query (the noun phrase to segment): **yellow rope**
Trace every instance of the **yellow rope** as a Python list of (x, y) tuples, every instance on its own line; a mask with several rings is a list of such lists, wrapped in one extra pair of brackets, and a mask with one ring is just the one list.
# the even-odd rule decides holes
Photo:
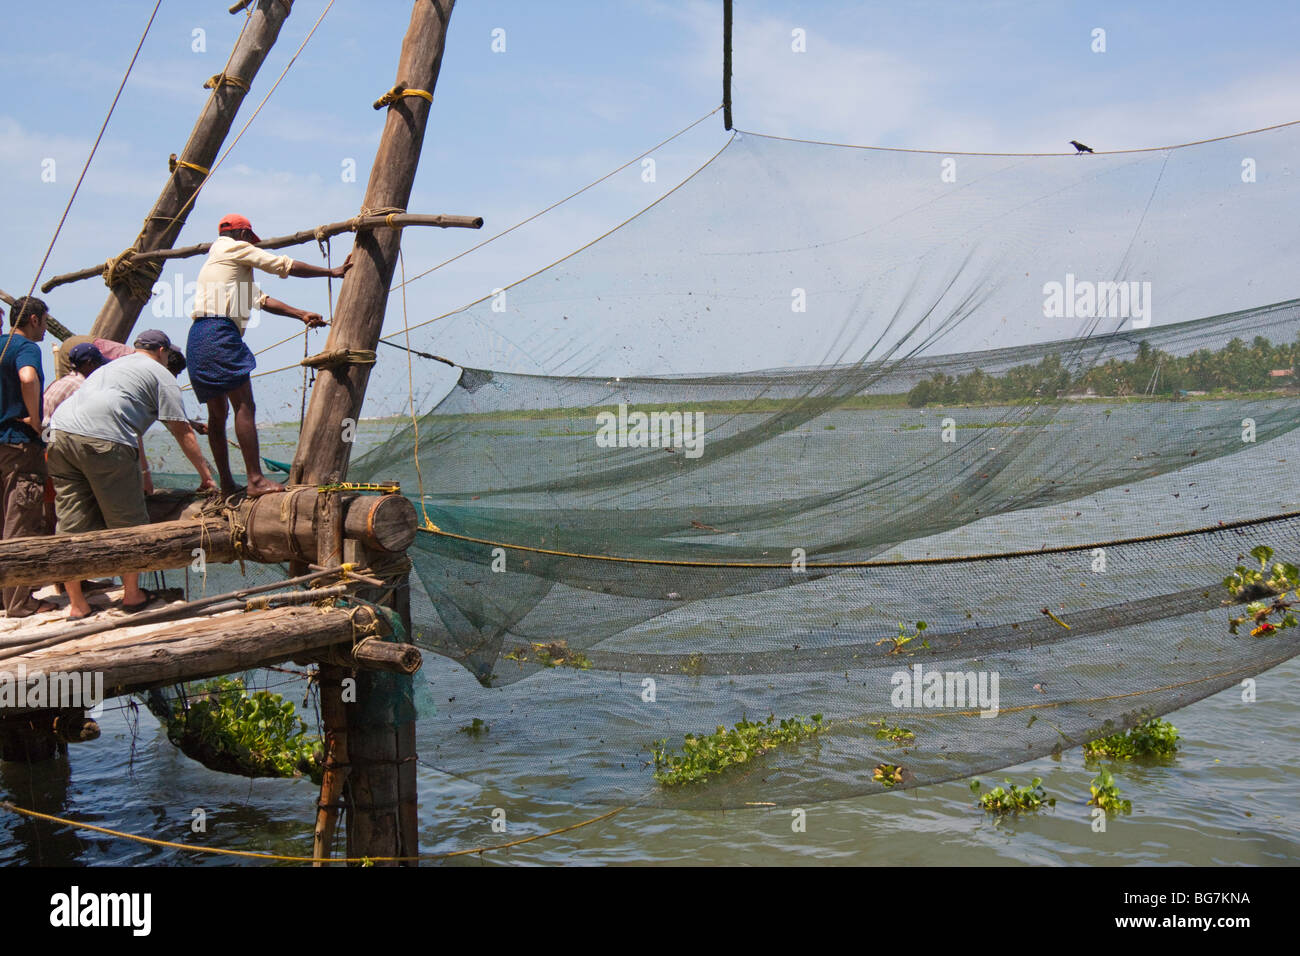
[(174, 173), (178, 167), (185, 168), (198, 172), (205, 176), (210, 175), (210, 169), (178, 158), (176, 153), (169, 156), (168, 164), (169, 172)]
[(340, 491), (374, 491), (386, 493), (400, 493), (400, 484), (396, 482), (379, 483), (342, 482), (338, 483), (322, 484), (316, 488), (321, 493)]
[(228, 74), (224, 72), (215, 74), (203, 84), (203, 88), (216, 90), (219, 86), (224, 85), (233, 86), (246, 92), (250, 89), (249, 84), (245, 81), (238, 77)]
[(407, 88), (400, 82), (374, 102), (373, 109), (378, 110), (395, 103), (405, 97), (419, 97), (432, 104), (433, 96), (429, 91), (419, 89)]
[(81, 822), (20, 807), (8, 801), (0, 801), (0, 807), (16, 814), (95, 832), (121, 839), (167, 848), (219, 855), (283, 862), (341, 864), (365, 864), (379, 862), (402, 862), (433, 861), (471, 854), (479, 854), (513, 847), (584, 827), (610, 818), (629, 807), (621, 806), (591, 819), (503, 844), (438, 854), (425, 854), (401, 857), (363, 857), (321, 858), (267, 853), (198, 846), (157, 839)]
[[(1182, 531), (1166, 532), (1129, 538), (1075, 545), (1065, 545), (1046, 548), (956, 556), (901, 559), (834, 562), (804, 562), (807, 568), (877, 568), (952, 564), (1087, 551), (1100, 548), (1167, 540), (1226, 531), (1276, 521), (1300, 518), (1300, 511)], [(663, 566), (712, 568), (790, 569), (790, 562), (721, 562), (656, 559), (603, 555), (540, 548), (478, 538), (445, 531), (430, 523), (418, 530), (464, 542), (551, 556), (608, 562)], [(1066, 625), (1048, 611), (1048, 616), (1068, 629)]]
[[(436, 528), (429, 517), (425, 501), (421, 464), (419, 456), (419, 425), (414, 403), (413, 370), (413, 361), (410, 345), (409, 331), (407, 331), (408, 400), (413, 428), (414, 440), (413, 456), (417, 477), (419, 498), (424, 528)], [(404, 329), (410, 329), (407, 311), (405, 286), (404, 255), (399, 245), (399, 265), (401, 272), (402, 281), (400, 286)]]

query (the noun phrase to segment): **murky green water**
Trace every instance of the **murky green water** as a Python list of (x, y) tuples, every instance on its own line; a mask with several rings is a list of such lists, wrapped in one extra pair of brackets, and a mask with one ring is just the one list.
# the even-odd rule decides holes
[[(849, 864), (1294, 864), (1300, 856), (1300, 702), (1294, 693), (1300, 662), (1296, 658), (1258, 678), (1256, 702), (1246, 703), (1233, 688), (1169, 716), (1184, 737), (1180, 756), (1166, 765), (1120, 767), (1116, 775), (1134, 813), (1110, 820), (1105, 832), (1095, 832), (1085, 803), (1092, 774), (1076, 749), (982, 778), (1025, 783), (1035, 775), (1058, 801), (1055, 809), (996, 825), (977, 808), (965, 782), (817, 805), (726, 811), (666, 811), (632, 807), (593, 825), (503, 851), (453, 858), (453, 866), (532, 863)], [(287, 855), (310, 854), (316, 788), (307, 781), (245, 780), (209, 771), (176, 752), (149, 713), (115, 701), (105, 710), (99, 742), (71, 747), (69, 758), (35, 766), (0, 764), (0, 791), (15, 804), (156, 838)], [(511, 793), (487, 791), (441, 773), (432, 766), (433, 740), (421, 733), (420, 802), (422, 851), (431, 854), (488, 846), (580, 822), (611, 808), (558, 805), (513, 792), (526, 778), (502, 783)], [(1300, 508), (1293, 463), (1300, 460), (1300, 440), (1291, 435), (1227, 460), (1202, 465), (1142, 484), (1143, 520), (1167, 528), (1202, 524), (1201, 507), (1239, 494), (1240, 474), (1251, 474), (1252, 514)], [(3, 813), (0, 817), (0, 861), (10, 864), (84, 864), (227, 865), (244, 861), (151, 847)], [(1047, 526), (1070, 515), (1080, 539), (1112, 537), (1123, 520), (1126, 492), (1120, 489), (1020, 517)], [(439, 705), (476, 692), (477, 685), (459, 666), (427, 654), (422, 675)], [(1005, 546), (997, 523), (982, 522), (945, 538), (948, 545), (968, 552)], [(307, 683), (294, 675), (264, 671), (264, 684), (301, 703)], [(190, 831), (196, 809), (206, 813), (206, 833)], [(493, 832), (492, 810), (504, 809), (506, 831)], [(793, 828), (796, 808), (805, 812), (803, 833)]]

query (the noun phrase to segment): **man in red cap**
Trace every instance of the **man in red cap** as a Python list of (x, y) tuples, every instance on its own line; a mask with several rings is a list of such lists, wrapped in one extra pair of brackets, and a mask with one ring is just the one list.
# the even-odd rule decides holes
[(186, 346), (189, 376), (197, 399), (207, 405), (209, 412), (208, 436), (224, 496), (238, 492), (230, 469), (225, 425), (230, 407), (234, 407), (235, 433), (245, 464), (249, 498), (283, 490), (282, 486), (262, 474), (250, 374), (257, 362), (242, 338), (253, 309), (297, 319), (313, 329), (326, 325), (319, 314), (299, 309), (266, 295), (251, 281), (254, 268), (283, 277), (343, 277), (352, 265), (351, 254), (340, 267), (326, 269), (272, 253), (253, 245), (260, 241), (246, 216), (226, 215), (219, 223), (219, 238), (212, 244), (209, 256), (197, 276), (193, 320)]

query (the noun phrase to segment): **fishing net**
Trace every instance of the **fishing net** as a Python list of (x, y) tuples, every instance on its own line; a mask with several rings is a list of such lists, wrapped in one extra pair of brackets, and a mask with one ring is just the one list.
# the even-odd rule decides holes
[[(451, 698), (422, 728), (422, 758), (480, 785), (567, 800), (714, 807), (809, 802), (951, 779), (1020, 762), (1132, 725), (1233, 685), (1296, 654), (1296, 629), (1262, 637), (1229, 635), (1224, 576), (1259, 543), (1292, 562), (1300, 553), (1295, 480), (1300, 305), (1293, 277), (1300, 195), (1292, 168), (1300, 136), (1296, 125), (1173, 149), (1081, 156), (964, 155), (843, 147), (740, 134), (684, 184), (618, 230), (548, 269), (391, 341), (462, 362), (455, 384), (429, 410), (353, 454), (351, 481), (400, 480), (426, 524), (412, 551), (416, 642), (463, 666), (477, 685), (430, 667)], [(764, 751), (706, 781), (667, 787), (654, 778), (653, 750), (740, 720), (822, 715), (821, 732)], [(445, 368), (397, 349), (382, 349), (370, 388), (385, 411), (418, 397), (435, 392)]]

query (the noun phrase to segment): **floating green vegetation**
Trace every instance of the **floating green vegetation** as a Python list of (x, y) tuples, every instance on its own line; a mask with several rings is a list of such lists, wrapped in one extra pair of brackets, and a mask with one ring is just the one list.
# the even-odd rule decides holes
[(915, 733), (908, 729), (897, 726), (890, 726), (883, 718), (877, 721), (869, 723), (868, 726), (875, 728), (875, 738), (880, 739), (886, 739), (900, 745), (911, 742), (915, 739)]
[(1131, 801), (1121, 798), (1119, 788), (1114, 779), (1113, 775), (1103, 767), (1096, 778), (1092, 781), (1090, 789), (1092, 795), (1087, 804), (1104, 810), (1108, 816), (1121, 813), (1127, 814), (1131, 812)]
[(1297, 626), (1297, 619), (1293, 609), (1300, 600), (1300, 571), (1295, 564), (1284, 562), (1271, 563), (1274, 551), (1263, 544), (1252, 549), (1250, 553), (1258, 562), (1259, 568), (1251, 568), (1240, 565), (1223, 581), (1236, 602), (1247, 602), (1246, 615), (1230, 619), (1229, 632), (1235, 635), (1239, 633), (1239, 627), (1248, 621), (1252, 624), (1250, 635), (1257, 637), (1270, 637), (1279, 630)]
[[(917, 639), (927, 628), (927, 624), (923, 621), (917, 621), (915, 630), (909, 634), (907, 626), (900, 622), (898, 626), (900, 631), (897, 637), (888, 637), (876, 642), (876, 646), (888, 644), (892, 645), (888, 654), (899, 654), (907, 644)], [(929, 648), (928, 642), (922, 641), (920, 647)]]
[(683, 663), (681, 668), (683, 672), (690, 676), (697, 677), (703, 673), (705, 659), (703, 654), (698, 652), (694, 652), (687, 657)]
[(1004, 779), (1005, 788), (1000, 786), (980, 795), (981, 782), (977, 779), (971, 780), (970, 789), (979, 796), (979, 804), (985, 811), (1000, 816), (1014, 813), (1035, 812), (1045, 805), (1055, 807), (1056, 799), (1047, 795), (1041, 785), (1041, 778), (1032, 778), (1028, 786), (1015, 786), (1008, 780)]
[(545, 643), (532, 643), (528, 646), (522, 646), (502, 656), (506, 660), (514, 661), (521, 664), (533, 661), (546, 668), (565, 667), (581, 670), (586, 670), (592, 668), (592, 662), (584, 653), (570, 649), (564, 640)]
[(464, 733), (470, 736), (478, 736), (484, 733), (490, 732), (490, 725), (488, 725), (480, 718), (473, 718), (471, 723), (459, 728), (458, 732)]
[(668, 752), (666, 739), (655, 742), (651, 749), (654, 767), (654, 778), (665, 787), (697, 782), (721, 773), (729, 767), (746, 763), (780, 744), (792, 743), (822, 731), (824, 727), (821, 714), (815, 714), (808, 718), (796, 716), (777, 722), (773, 714), (764, 721), (750, 722), (742, 719), (731, 730), (719, 725), (710, 735), (685, 734), (682, 753)]
[(292, 703), (269, 691), (248, 692), (242, 680), (222, 677), (195, 685), (186, 697), (179, 698), (171, 704), (171, 714), (166, 720), (169, 740), (189, 756), (211, 769), (251, 777), (288, 777), (307, 776), (319, 784), (323, 773), (323, 751), (320, 739), (307, 733), (307, 727)]
[(904, 768), (898, 765), (882, 763), (873, 768), (873, 780), (882, 783), (885, 787), (890, 788), (903, 781)]
[(1127, 760), (1138, 758), (1167, 758), (1175, 756), (1178, 750), (1179, 735), (1175, 726), (1159, 717), (1145, 722), (1127, 732), (1120, 733), (1088, 742), (1083, 745), (1084, 758), (1088, 760), (1108, 759)]

